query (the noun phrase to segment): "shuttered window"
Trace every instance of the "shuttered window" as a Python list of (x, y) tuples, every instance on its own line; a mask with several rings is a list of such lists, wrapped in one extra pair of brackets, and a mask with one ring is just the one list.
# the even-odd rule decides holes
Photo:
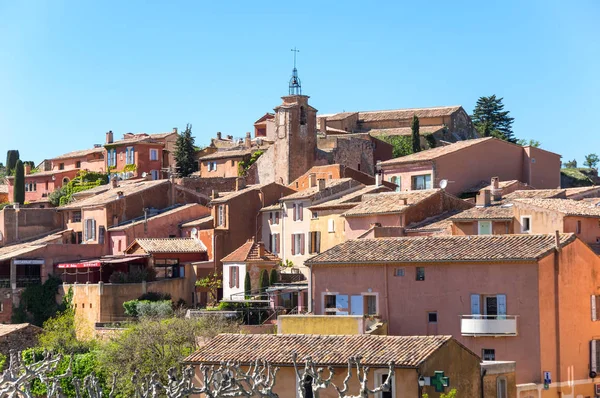
[(600, 320), (600, 314), (597, 312), (600, 311), (600, 296), (596, 295), (592, 295), (591, 298), (591, 317), (592, 321), (596, 321)]
[(598, 366), (600, 363), (600, 340), (591, 340), (590, 345), (590, 372), (598, 373)]
[(313, 232), (309, 232), (309, 254), (313, 254), (320, 253), (320, 239), (321, 241), (320, 231), (311, 231)]

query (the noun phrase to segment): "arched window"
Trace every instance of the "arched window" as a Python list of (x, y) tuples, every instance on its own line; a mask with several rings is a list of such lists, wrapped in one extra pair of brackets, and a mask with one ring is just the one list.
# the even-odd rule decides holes
[(68, 177), (64, 177), (62, 180), (62, 184), (63, 186), (68, 184), (70, 180), (69, 179)]

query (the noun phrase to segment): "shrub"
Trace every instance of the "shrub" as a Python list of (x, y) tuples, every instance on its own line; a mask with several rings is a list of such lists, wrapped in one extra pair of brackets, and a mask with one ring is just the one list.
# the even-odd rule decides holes
[(276, 269), (275, 268), (270, 271), (270, 275), (269, 280), (271, 286), (279, 282), (279, 275)]
[(171, 295), (167, 293), (153, 292), (148, 292), (143, 294), (137, 299), (141, 301), (143, 300), (152, 301), (160, 301), (171, 300)]
[(138, 317), (166, 318), (173, 314), (172, 301), (158, 301), (154, 302), (145, 300), (143, 301), (139, 301), (137, 305), (137, 309)]

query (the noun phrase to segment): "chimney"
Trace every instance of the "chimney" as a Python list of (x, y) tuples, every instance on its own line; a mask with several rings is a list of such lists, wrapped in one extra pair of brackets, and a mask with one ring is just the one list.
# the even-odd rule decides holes
[(24, 163), (24, 173), (25, 175), (29, 175), (31, 172), (31, 165), (28, 163)]
[(491, 194), (495, 202), (496, 201), (500, 201), (502, 198), (502, 192), (499, 186), (499, 177), (492, 177), (491, 180), (491, 185), (492, 189), (491, 190)]
[(118, 186), (118, 178), (115, 176), (111, 178), (111, 182), (112, 188), (117, 188)]
[(175, 126), (172, 130), (173, 133), (178, 133), (178, 128), (176, 127)]
[(257, 242), (258, 250), (258, 256), (259, 258), (263, 258), (265, 255), (265, 249), (264, 244), (262, 241), (258, 241), (260, 242)]
[(325, 189), (326, 185), (326, 180), (324, 179), (318, 179), (318, 191), (323, 191)]
[(320, 117), (319, 120), (319, 125), (320, 131), (324, 134), (326, 134), (326, 125), (327, 117)]
[(381, 179), (381, 174), (377, 172), (375, 174), (375, 186), (379, 187), (381, 184), (380, 177)]
[(213, 189), (212, 192), (212, 196), (211, 194), (212, 199), (214, 199), (219, 198), (219, 194), (218, 191)]
[(112, 130), (106, 133), (106, 144), (110, 144), (113, 143), (113, 134)]
[(246, 134), (244, 144), (245, 148), (250, 149), (252, 144), (251, 135), (251, 133), (250, 132), (246, 132)]
[(120, 199), (124, 197), (124, 195), (123, 191), (117, 191), (117, 199)]
[(310, 173), (309, 176), (309, 187), (311, 188), (317, 186), (317, 178), (316, 173)]
[(479, 207), (486, 207), (490, 206), (491, 202), (491, 191), (488, 189), (483, 189), (478, 192), (478, 193), (476, 197), (476, 206)]
[(560, 240), (560, 234), (558, 230), (556, 230), (555, 233), (555, 249), (559, 252), (561, 251)]
[(233, 135), (227, 135), (227, 139), (231, 141), (233, 141)]
[(217, 132), (217, 140), (222, 140), (222, 134), (221, 132)]
[(236, 180), (236, 191), (238, 191), (244, 189), (246, 186), (246, 182), (244, 177), (237, 177)]

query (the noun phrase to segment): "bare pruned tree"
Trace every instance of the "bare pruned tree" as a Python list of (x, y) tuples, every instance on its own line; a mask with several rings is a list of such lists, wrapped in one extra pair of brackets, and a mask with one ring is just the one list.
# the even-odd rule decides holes
[[(358, 356), (349, 358), (348, 363), (347, 374), (343, 382), (343, 388), (341, 389), (332, 383), (340, 398), (367, 398), (379, 392), (387, 392), (391, 390), (391, 388), (395, 374), (395, 363), (391, 360), (388, 365), (388, 374), (384, 383), (376, 387), (372, 390), (368, 388), (368, 379), (369, 367), (361, 364), (362, 357)], [(352, 376), (352, 370), (354, 364), (356, 367), (357, 378), (360, 384), (358, 395), (352, 395), (348, 393), (348, 384)]]

